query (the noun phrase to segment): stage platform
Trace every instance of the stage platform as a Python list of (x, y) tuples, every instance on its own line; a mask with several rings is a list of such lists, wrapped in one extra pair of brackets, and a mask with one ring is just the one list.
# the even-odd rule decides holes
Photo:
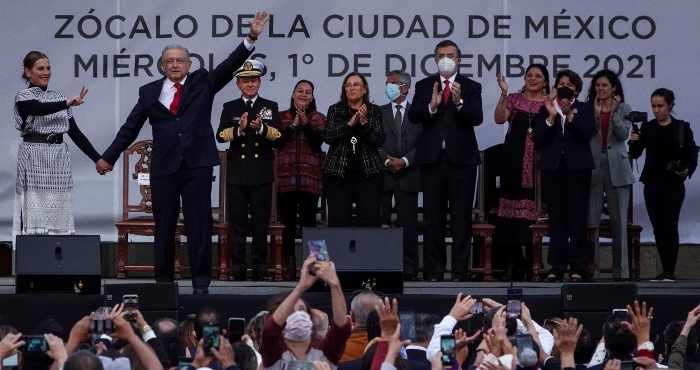
[[(66, 336), (72, 324), (98, 307), (103, 306), (105, 301), (103, 295), (81, 295), (69, 293), (55, 293), (15, 294), (14, 277), (0, 278), (0, 313), (8, 318), (12, 324), (25, 333), (30, 332), (39, 321), (46, 318), (53, 318), (63, 325)], [(242, 317), (249, 319), (265, 308), (268, 300), (272, 295), (292, 289), (296, 283), (286, 282), (222, 282), (213, 280), (209, 289), (210, 295), (192, 295), (191, 281), (184, 279), (179, 282), (179, 302), (178, 319), (183, 320), (189, 313), (196, 313), (200, 307), (209, 306), (218, 310), (225, 317)], [(458, 293), (469, 294), (477, 298), (489, 297), (502, 302), (511, 283), (495, 282), (439, 283), (411, 282), (404, 285), (404, 295), (389, 294), (398, 299), (400, 310), (408, 310), (433, 313), (441, 317), (448, 313)], [(674, 283), (655, 283), (644, 281), (637, 283), (638, 298), (654, 307), (654, 325), (661, 331), (669, 321), (685, 319), (688, 311), (700, 303), (700, 280), (682, 280)], [(561, 294), (562, 283), (553, 283), (514, 282), (511, 286), (522, 288), (524, 301), (532, 311), (535, 320), (542, 322), (545, 318), (562, 315), (563, 305)], [(331, 313), (329, 292), (308, 292), (305, 296), (312, 307)], [(106, 284), (149, 284), (154, 280), (131, 278), (127, 280), (113, 279), (102, 279), (103, 291)], [(477, 317), (467, 323), (465, 329), (476, 330), (480, 324)], [(591, 289), (590, 300), (606, 300), (605, 296)], [(601, 279), (598, 283), (612, 283), (611, 280)], [(349, 304), (352, 295), (349, 291), (346, 295)]]

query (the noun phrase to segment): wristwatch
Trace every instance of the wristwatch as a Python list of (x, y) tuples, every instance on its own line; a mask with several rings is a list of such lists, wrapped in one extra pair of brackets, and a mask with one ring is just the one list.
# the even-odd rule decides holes
[(152, 328), (148, 325), (144, 325), (142, 329), (142, 333), (144, 334), (150, 331), (152, 331)]
[(456, 107), (459, 108), (463, 105), (463, 101), (461, 98), (458, 104), (456, 104)]

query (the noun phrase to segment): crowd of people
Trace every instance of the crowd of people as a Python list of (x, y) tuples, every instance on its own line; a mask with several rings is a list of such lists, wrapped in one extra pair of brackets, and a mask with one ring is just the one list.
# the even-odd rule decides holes
[[(76, 126), (72, 109), (84, 103), (86, 88), (71, 99), (47, 87), (52, 73), (47, 55), (32, 51), (25, 57), (22, 77), (29, 85), (17, 94), (15, 106), (16, 128), (22, 133), (17, 174), (14, 234), (74, 234), (71, 194), (72, 178), (64, 132), (95, 162), (98, 174), (106, 175), (149, 120), (153, 134), (150, 181), (155, 227), (155, 281), (173, 281), (175, 227), (182, 208), (195, 294), (207, 294), (211, 276), (211, 173), (219, 162), (216, 142), (228, 143), (226, 199), (232, 262), (229, 281), (268, 281), (267, 235), (273, 191), (277, 192), (280, 218), (285, 227), (282, 239), (286, 280), (297, 280), (295, 246), (297, 227), (315, 227), (318, 198), (325, 193), (330, 227), (390, 227), (394, 209), (404, 237), (404, 281), (418, 280), (418, 197), (422, 191), (425, 255), (423, 280), (443, 282), (447, 266), (446, 231), (449, 212), (451, 239), (451, 281), (463, 282), (470, 279), (469, 267), (473, 199), (480, 156), (474, 127), (484, 123), (480, 83), (459, 74), (461, 49), (452, 41), (443, 39), (434, 49), (438, 74), (417, 81), (412, 102), (407, 102), (412, 77), (404, 71), (391, 71), (386, 78), (387, 105), (373, 105), (366, 76), (352, 71), (342, 81), (339, 101), (322, 114), (316, 104), (313, 82), (301, 79), (292, 90), (289, 109), (280, 112), (279, 104), (259, 96), (265, 65), (249, 58), (269, 16), (261, 11), (250, 21), (250, 32), (226, 60), (212, 70), (189, 71), (192, 64), (187, 49), (176, 44), (164, 47), (161, 63), (165, 77), (140, 87), (137, 102), (109, 148), (100, 155)], [(672, 90), (658, 89), (650, 95), (654, 119), (648, 121), (626, 103), (621, 81), (615, 73), (602, 69), (591, 79), (585, 101), (577, 99), (585, 83), (574, 70), (557, 70), (552, 85), (546, 65), (534, 64), (526, 69), (523, 88), (512, 93), (504, 75), (496, 77), (501, 94), (494, 113), (495, 124), (508, 124), (501, 157), (500, 192), (494, 249), (508, 256), (503, 281), (525, 279), (523, 248), (532, 245), (530, 227), (535, 221), (535, 170), (540, 170), (549, 220), (550, 246), (546, 261), (551, 267), (545, 281), (560, 282), (568, 271), (570, 282), (583, 282), (587, 226), (598, 226), (603, 212), (610, 215), (613, 243), (613, 278), (617, 281), (630, 280), (626, 225), (633, 176), (629, 160), (647, 152), (641, 180), (663, 270), (655, 281), (673, 281), (679, 246), (678, 220), (684, 196), (684, 181), (696, 170), (698, 150), (689, 124), (670, 115), (676, 101)], [(224, 104), (218, 129), (214, 131), (210, 121), (214, 96), (234, 78), (242, 96)], [(246, 261), (246, 232), (252, 227), (251, 259)], [(600, 273), (600, 248), (596, 241), (596, 278)]]
[[(299, 282), (294, 289), (271, 297), (265, 310), (250, 319), (242, 335), (227, 332), (224, 319), (216, 310), (206, 306), (181, 322), (166, 318), (147, 323), (137, 309), (118, 304), (110, 311), (99, 310), (79, 320), (66, 335), (58, 323), (50, 319), (40, 322), (30, 336), (16, 331), (11, 321), (0, 315), (0, 357), (3, 361), (3, 369), (105, 370), (114, 369), (152, 370), (162, 369), (273, 370), (452, 370), (577, 369), (612, 370), (669, 368), (674, 369), (695, 369), (698, 358), (697, 323), (700, 316), (700, 305), (689, 311), (684, 321), (674, 321), (668, 324), (660, 335), (651, 330), (654, 310), (644, 302), (630, 302), (626, 310), (616, 310), (604, 321), (600, 342), (574, 318), (549, 318), (539, 325), (525, 302), (517, 302), (519, 315), (512, 315), (511, 301), (507, 306), (486, 297), (479, 302), (484, 312), (473, 312), (477, 299), (458, 294), (452, 307), (446, 307), (443, 319), (432, 313), (416, 313), (407, 321), (397, 299), (382, 298), (371, 291), (363, 291), (353, 297), (349, 310), (333, 262), (316, 260), (312, 255), (304, 261)], [(312, 308), (303, 296), (318, 281), (322, 281), (330, 287), (331, 311), (326, 313)], [(483, 317), (481, 328), (467, 334), (462, 324), (475, 315)], [(98, 318), (103, 319), (100, 325), (94, 324)]]

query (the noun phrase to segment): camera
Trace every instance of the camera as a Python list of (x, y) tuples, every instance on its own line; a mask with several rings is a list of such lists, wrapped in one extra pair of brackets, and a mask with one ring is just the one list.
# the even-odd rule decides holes
[(684, 160), (672, 160), (666, 163), (666, 170), (673, 172), (681, 172), (685, 171), (689, 169), (689, 165), (688, 161)]
[(631, 111), (626, 115), (622, 118), (633, 122), (646, 122), (647, 120), (647, 113), (645, 112), (635, 111)]

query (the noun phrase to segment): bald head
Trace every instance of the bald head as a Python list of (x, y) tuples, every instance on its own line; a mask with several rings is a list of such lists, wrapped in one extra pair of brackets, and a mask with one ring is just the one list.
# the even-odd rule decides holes
[(312, 316), (311, 316), (317, 339), (323, 339), (326, 335), (329, 325), (329, 320), (328, 315), (324, 312), (320, 310), (316, 309), (312, 309)]

